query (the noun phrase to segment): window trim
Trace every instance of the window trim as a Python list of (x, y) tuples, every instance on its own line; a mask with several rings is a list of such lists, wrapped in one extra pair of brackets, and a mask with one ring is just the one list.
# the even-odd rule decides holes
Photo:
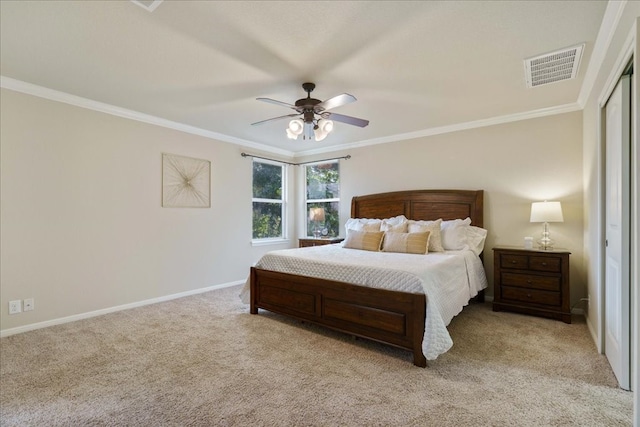
[[(288, 217), (287, 213), (288, 199), (288, 178), (286, 165), (279, 162), (266, 159), (259, 159), (254, 157), (251, 164), (252, 188), (252, 195), (251, 202), (253, 206), (253, 203), (281, 203), (282, 232), (281, 236), (275, 237), (253, 238), (253, 207), (252, 209), (252, 219), (251, 242), (252, 246), (257, 246), (283, 243), (289, 241), (288, 234)], [(281, 169), (281, 199), (253, 198), (253, 170), (255, 162), (275, 166), (279, 166)]]
[[(335, 202), (338, 203), (338, 218), (340, 219), (341, 198), (310, 199), (306, 198), (308, 193), (307, 188), (307, 168), (322, 164), (334, 163), (338, 165), (340, 195), (342, 191), (342, 185), (339, 159), (332, 159), (330, 160), (322, 160), (320, 161), (307, 163), (303, 165), (304, 169), (302, 176), (302, 181), (303, 201), (302, 206), (304, 214), (302, 216), (302, 235), (307, 237), (313, 237), (308, 233), (307, 226), (307, 216), (309, 203), (331, 203)], [(341, 228), (338, 226), (338, 238), (341, 234)]]

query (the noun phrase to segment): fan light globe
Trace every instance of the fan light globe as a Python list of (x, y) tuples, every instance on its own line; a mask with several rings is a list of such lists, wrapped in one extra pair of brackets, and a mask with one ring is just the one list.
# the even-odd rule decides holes
[(295, 119), (290, 121), (288, 130), (289, 130), (296, 136), (301, 134), (303, 130), (304, 126), (302, 120), (298, 119)]
[(297, 139), (297, 135), (292, 132), (288, 127), (286, 130), (287, 137), (290, 139), (296, 140)]
[(331, 132), (333, 130), (334, 126), (334, 125), (333, 121), (329, 120), (321, 119), (318, 123), (319, 127), (327, 134)]
[(317, 141), (321, 141), (326, 138), (327, 134), (328, 133), (324, 132), (319, 128), (314, 130), (315, 140)]

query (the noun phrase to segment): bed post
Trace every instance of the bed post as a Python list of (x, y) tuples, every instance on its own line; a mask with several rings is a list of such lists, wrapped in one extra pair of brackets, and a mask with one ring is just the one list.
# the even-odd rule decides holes
[(258, 309), (256, 304), (257, 300), (257, 278), (256, 274), (255, 267), (251, 267), (250, 270), (250, 314), (258, 314)]
[(415, 366), (425, 368), (427, 365), (426, 358), (422, 350), (422, 346), (425, 330), (426, 302), (426, 295), (416, 295), (413, 301), (413, 306), (414, 306), (412, 319), (413, 325), (413, 332), (412, 343), (414, 360), (413, 362)]

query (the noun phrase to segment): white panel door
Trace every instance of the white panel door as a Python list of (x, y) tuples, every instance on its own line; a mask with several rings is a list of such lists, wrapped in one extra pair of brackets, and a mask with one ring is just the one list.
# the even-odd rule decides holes
[(605, 256), (605, 352), (621, 388), (629, 390), (630, 386), (630, 310), (629, 253), (629, 227), (630, 171), (629, 166), (630, 156), (630, 76), (623, 76), (606, 104), (606, 162), (605, 215), (606, 243)]

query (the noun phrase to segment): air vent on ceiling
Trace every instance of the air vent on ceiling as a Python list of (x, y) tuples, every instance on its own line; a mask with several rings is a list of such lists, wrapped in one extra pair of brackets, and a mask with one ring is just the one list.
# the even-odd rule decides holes
[(524, 60), (527, 87), (531, 88), (564, 80), (575, 78), (577, 74), (584, 46), (583, 44), (526, 59)]
[(145, 9), (150, 12), (152, 12), (165, 0), (130, 0), (130, 1), (139, 6)]

